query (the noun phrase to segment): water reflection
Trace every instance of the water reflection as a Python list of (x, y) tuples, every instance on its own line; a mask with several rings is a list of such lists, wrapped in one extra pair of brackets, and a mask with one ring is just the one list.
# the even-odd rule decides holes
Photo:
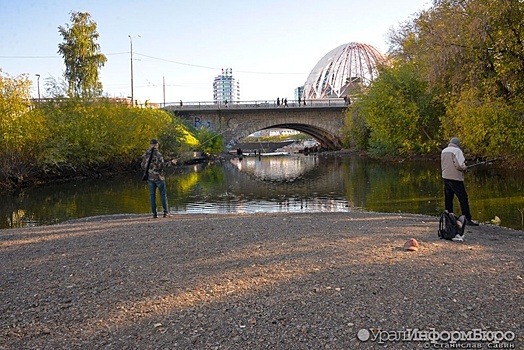
[[(180, 214), (203, 213), (229, 213), (349, 211), (356, 208), (384, 212), (402, 212), (426, 214), (437, 216), (443, 206), (443, 193), (438, 162), (406, 162), (399, 164), (384, 163), (355, 157), (299, 156), (248, 158), (241, 160), (235, 159), (221, 163), (178, 168), (167, 179), (168, 196), (171, 212)], [(140, 180), (140, 174), (131, 174), (117, 178), (77, 182), (53, 185), (22, 191), (16, 195), (3, 195), (0, 204), (0, 228), (30, 226), (56, 223), (71, 219), (91, 216), (127, 213), (143, 214), (149, 212), (147, 185)], [(474, 218), (483, 221), (488, 221), (497, 215), (501, 218), (503, 226), (523, 229), (524, 195), (524, 175), (500, 171), (496, 169), (479, 167), (473, 172), (468, 173), (466, 182)]]
[[(240, 213), (273, 212), (328, 211), (348, 211), (348, 204), (340, 187), (339, 181), (323, 181), (322, 178), (328, 179), (331, 174), (322, 172), (318, 165), (320, 160), (316, 157), (290, 156), (288, 157), (248, 157), (241, 160), (233, 159), (218, 165), (204, 166), (198, 171), (199, 179), (192, 182), (194, 186), (175, 186), (175, 191), (184, 187), (184, 193), (180, 192), (170, 204), (171, 210), (176, 213)], [(186, 177), (174, 175), (173, 182), (182, 181)]]
[(318, 158), (315, 156), (311, 156), (289, 155), (291, 156), (257, 157), (249, 157), (241, 159), (236, 158), (230, 161), (239, 170), (251, 175), (260, 180), (264, 181), (291, 182), (301, 179), (304, 175), (318, 166)]

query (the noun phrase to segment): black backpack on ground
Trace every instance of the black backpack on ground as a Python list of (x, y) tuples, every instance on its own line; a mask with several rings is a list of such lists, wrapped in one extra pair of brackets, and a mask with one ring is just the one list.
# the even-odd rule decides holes
[(457, 234), (463, 236), (464, 234), (466, 223), (465, 217), (463, 215), (458, 218), (452, 213), (449, 213), (446, 209), (440, 216), (438, 234), (439, 238), (443, 239), (452, 240)]

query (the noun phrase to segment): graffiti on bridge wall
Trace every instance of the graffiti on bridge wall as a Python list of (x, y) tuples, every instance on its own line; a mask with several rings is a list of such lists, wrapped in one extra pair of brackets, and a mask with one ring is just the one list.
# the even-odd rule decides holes
[(193, 116), (193, 126), (198, 129), (203, 127), (207, 128), (211, 130), (215, 130), (214, 129), (212, 122), (208, 120), (203, 120), (201, 117), (197, 116)]

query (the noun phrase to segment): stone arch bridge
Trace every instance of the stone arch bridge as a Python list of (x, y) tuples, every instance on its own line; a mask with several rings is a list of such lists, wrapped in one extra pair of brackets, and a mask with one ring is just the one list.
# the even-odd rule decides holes
[(298, 105), (297, 101), (292, 101), (285, 106), (278, 106), (274, 103), (253, 101), (247, 102), (236, 102), (227, 104), (221, 103), (195, 103), (164, 106), (164, 110), (174, 113), (197, 128), (206, 127), (223, 136), (228, 149), (234, 148), (235, 144), (243, 138), (257, 131), (272, 128), (284, 128), (296, 130), (310, 135), (318, 141), (323, 148), (330, 150), (339, 150), (342, 146), (341, 140), (345, 117), (345, 111), (347, 107), (342, 99), (320, 99), (316, 100), (309, 100)]

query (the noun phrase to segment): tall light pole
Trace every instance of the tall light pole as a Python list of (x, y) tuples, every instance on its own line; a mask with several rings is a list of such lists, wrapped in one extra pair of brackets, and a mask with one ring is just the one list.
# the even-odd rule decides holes
[(35, 74), (35, 75), (37, 78), (37, 87), (38, 97), (38, 101), (40, 101), (40, 84), (39, 82), (40, 78), (40, 74)]
[(131, 35), (128, 35), (128, 36), (130, 40), (130, 65), (131, 83), (131, 98), (132, 106), (134, 106), (134, 91), (133, 72), (133, 48), (132, 39)]
[[(133, 37), (130, 35), (128, 35), (128, 36), (130, 40), (130, 63), (131, 83), (131, 98), (132, 104), (134, 107), (134, 85), (133, 78), (134, 80), (133, 71)], [(139, 35), (137, 35), (138, 38), (142, 37)]]

